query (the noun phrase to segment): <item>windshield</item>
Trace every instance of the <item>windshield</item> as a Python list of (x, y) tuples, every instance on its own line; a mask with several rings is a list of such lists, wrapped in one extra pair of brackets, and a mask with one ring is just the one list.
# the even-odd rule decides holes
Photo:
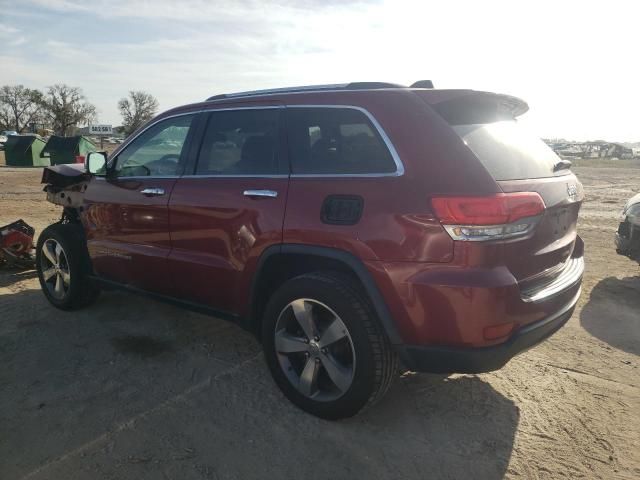
[(569, 173), (567, 169), (554, 172), (554, 165), (560, 162), (560, 158), (539, 138), (529, 132), (515, 121), (500, 121), (486, 124), (454, 125), (452, 127), (496, 180), (512, 180), (550, 177)]

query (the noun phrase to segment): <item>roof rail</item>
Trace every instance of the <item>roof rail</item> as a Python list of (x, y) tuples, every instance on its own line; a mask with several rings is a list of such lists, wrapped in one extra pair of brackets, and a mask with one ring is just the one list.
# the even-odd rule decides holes
[(305, 86), (289, 87), (250, 91), (215, 95), (206, 99), (209, 101), (230, 98), (246, 97), (282, 93), (292, 93), (310, 91), (339, 90), (379, 89), (388, 88), (406, 88), (405, 86), (393, 83), (379, 82), (350, 82), (352, 83), (336, 84), (312, 85)]

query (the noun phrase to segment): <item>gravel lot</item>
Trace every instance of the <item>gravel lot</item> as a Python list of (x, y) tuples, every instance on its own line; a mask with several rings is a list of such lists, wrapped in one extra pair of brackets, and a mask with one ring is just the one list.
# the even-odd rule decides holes
[[(401, 377), (381, 403), (352, 420), (330, 423), (302, 413), (285, 400), (271, 380), (254, 338), (231, 324), (124, 293), (105, 293), (93, 307), (79, 312), (63, 313), (47, 305), (34, 272), (0, 270), (0, 479), (114, 479), (381, 478), (589, 478), (640, 478), (640, 269), (637, 264), (615, 254), (612, 237), (623, 202), (640, 188), (640, 169), (577, 167), (576, 172), (588, 191), (579, 228), (586, 244), (588, 265), (580, 304), (569, 324), (548, 341), (511, 361), (503, 370), (491, 374), (442, 376), (408, 373)], [(59, 216), (58, 208), (46, 202), (39, 183), (41, 170), (0, 167), (0, 225), (22, 217), (40, 231)]]

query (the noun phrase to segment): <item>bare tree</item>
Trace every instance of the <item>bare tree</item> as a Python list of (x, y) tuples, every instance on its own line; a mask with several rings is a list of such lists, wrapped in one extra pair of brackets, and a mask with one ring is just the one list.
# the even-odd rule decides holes
[(81, 89), (77, 87), (72, 87), (62, 84), (57, 84), (47, 88), (47, 93), (44, 98), (44, 109), (52, 125), (54, 131), (58, 134), (64, 136), (71, 132), (72, 127), (91, 122), (96, 116), (96, 107), (87, 101)]
[(22, 131), (32, 123), (39, 119), (42, 111), (42, 93), (38, 90), (26, 88), (22, 85), (18, 85), (12, 86), (6, 85), (0, 88), (0, 124), (3, 128), (12, 129), (18, 132)]
[(153, 117), (156, 113), (158, 106), (158, 100), (152, 95), (143, 91), (129, 91), (129, 98), (122, 98), (117, 104), (123, 118), (123, 126), (125, 134), (129, 135)]

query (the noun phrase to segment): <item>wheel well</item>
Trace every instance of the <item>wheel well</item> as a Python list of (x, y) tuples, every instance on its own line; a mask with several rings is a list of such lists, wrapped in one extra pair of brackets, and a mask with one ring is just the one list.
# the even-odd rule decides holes
[(312, 254), (286, 253), (278, 253), (269, 256), (259, 269), (258, 276), (253, 286), (252, 295), (252, 304), (250, 322), (251, 329), (256, 335), (260, 335), (260, 327), (264, 310), (271, 296), (282, 284), (290, 279), (306, 273), (317, 271), (337, 271), (349, 276), (364, 292), (366, 291), (358, 276), (349, 265), (340, 260)]

